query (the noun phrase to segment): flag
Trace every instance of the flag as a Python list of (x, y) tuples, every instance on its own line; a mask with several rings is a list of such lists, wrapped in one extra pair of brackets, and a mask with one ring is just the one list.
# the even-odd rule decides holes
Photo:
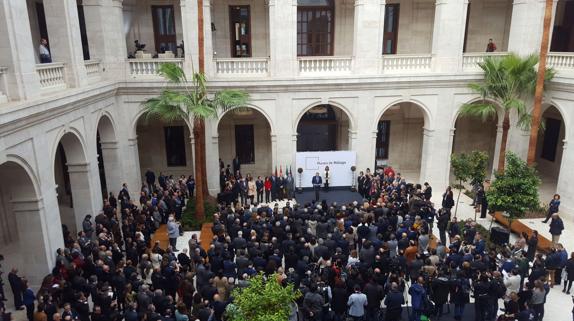
[(278, 176), (277, 167), (276, 165), (275, 168), (275, 176)]
[(280, 176), (283, 176), (282, 170), (282, 166), (280, 164), (280, 171), (279, 172)]

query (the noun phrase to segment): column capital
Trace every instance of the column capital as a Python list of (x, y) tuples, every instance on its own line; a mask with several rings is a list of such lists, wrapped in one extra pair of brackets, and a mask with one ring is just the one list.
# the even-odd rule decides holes
[(10, 201), (10, 202), (12, 206), (12, 211), (15, 213), (30, 212), (34, 212), (38, 211), (43, 208), (42, 198), (16, 198), (11, 200)]
[(66, 163), (66, 164), (68, 168), (68, 173), (72, 174), (75, 173), (88, 173), (90, 163), (88, 162), (83, 162), (79, 163)]
[(100, 141), (101, 149), (103, 150), (114, 149), (118, 149), (118, 145), (119, 145), (117, 141)]

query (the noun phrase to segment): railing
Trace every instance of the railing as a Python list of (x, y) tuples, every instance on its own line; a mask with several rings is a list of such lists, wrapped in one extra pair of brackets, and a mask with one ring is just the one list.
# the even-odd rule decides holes
[(84, 62), (88, 79), (92, 81), (96, 81), (100, 79), (101, 75), (100, 76), (101, 68), (100, 60), (88, 60)]
[(383, 73), (404, 73), (413, 72), (430, 71), (431, 67), (431, 63), (432, 59), (430, 54), (424, 54), (406, 55), (400, 54), (398, 55), (383, 55), (382, 59), (383, 59), (382, 65)]
[(555, 69), (559, 71), (567, 71), (574, 72), (574, 53), (566, 52), (550, 52), (547, 57), (547, 66)]
[(313, 74), (317, 75), (324, 74), (346, 74), (352, 72), (352, 57), (343, 57), (321, 56), (314, 56), (310, 57), (298, 57), (298, 68), (300, 74)]
[(160, 64), (165, 63), (174, 63), (183, 69), (183, 59), (179, 58), (169, 59), (158, 59), (128, 59), (129, 67), (129, 75), (134, 78), (147, 77), (157, 77)]
[(214, 58), (215, 68), (215, 74), (218, 76), (267, 76), (269, 73), (269, 58)]
[(40, 79), (40, 83), (42, 90), (50, 90), (61, 89), (66, 88), (65, 73), (64, 67), (64, 63), (59, 63), (52, 63), (40, 64), (36, 65), (36, 70)]
[(6, 75), (7, 67), (4, 67), (0, 66), (0, 103), (8, 102), (6, 101), (8, 100), (7, 93), (7, 86)]
[(479, 71), (480, 69), (478, 64), (484, 62), (486, 57), (502, 57), (507, 55), (507, 52), (481, 52), (477, 53), (463, 53), (463, 71)]

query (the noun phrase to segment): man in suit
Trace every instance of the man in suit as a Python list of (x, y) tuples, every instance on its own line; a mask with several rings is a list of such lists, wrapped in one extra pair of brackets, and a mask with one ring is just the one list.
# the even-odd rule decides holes
[(233, 173), (238, 173), (236, 172), (240, 171), (240, 161), (238, 156), (236, 156), (232, 161)]
[(13, 268), (9, 274), (8, 273), (8, 278), (10, 286), (14, 296), (14, 301), (15, 309), (18, 310), (23, 310), (23, 291), (24, 291), (22, 279), (21, 278), (18, 274), (18, 270), (14, 268)]
[(319, 201), (319, 197), (320, 189), (322, 185), (322, 179), (318, 172), (317, 171), (315, 175), (312, 179), (312, 184), (314, 188), (315, 192), (315, 201)]

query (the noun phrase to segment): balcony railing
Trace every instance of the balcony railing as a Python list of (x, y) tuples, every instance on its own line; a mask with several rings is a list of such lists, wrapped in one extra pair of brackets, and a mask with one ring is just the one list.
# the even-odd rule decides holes
[(243, 76), (247, 77), (252, 76), (268, 76), (269, 72), (269, 58), (214, 58), (215, 68), (215, 75), (224, 77), (233, 76)]
[(563, 71), (574, 72), (574, 53), (566, 52), (549, 52), (547, 59), (547, 66), (555, 69), (559, 71)]
[(134, 78), (148, 78), (159, 77), (158, 72), (160, 64), (165, 63), (174, 63), (183, 69), (183, 59), (179, 58), (163, 59), (156, 58), (158, 59), (128, 59), (129, 67), (129, 75)]
[(7, 93), (7, 86), (6, 75), (7, 67), (4, 67), (0, 66), (0, 103), (8, 102), (6, 101), (8, 100)]
[(95, 59), (97, 60), (88, 60), (84, 62), (86, 70), (87, 76), (90, 82), (94, 82), (100, 80), (101, 76), (100, 71), (101, 73), (101, 67), (100, 60)]
[(484, 62), (486, 57), (502, 57), (507, 55), (507, 52), (480, 52), (476, 53), (463, 53), (463, 71), (480, 71), (480, 68), (478, 64)]
[(383, 55), (383, 64), (382, 62), (383, 73), (398, 73), (421, 72), (430, 71), (431, 67), (431, 63), (432, 59), (430, 54), (423, 54), (407, 55), (400, 54), (396, 55)]
[(311, 57), (298, 57), (298, 66), (299, 74), (306, 75), (323, 75), (327, 74), (331, 75), (335, 74), (347, 74), (351, 73), (352, 69), (352, 57), (344, 57), (322, 56), (313, 56)]
[(42, 91), (49, 91), (66, 88), (65, 73), (64, 67), (64, 63), (54, 62), (56, 63), (52, 63), (40, 64), (36, 65), (36, 70), (40, 79), (40, 83)]

